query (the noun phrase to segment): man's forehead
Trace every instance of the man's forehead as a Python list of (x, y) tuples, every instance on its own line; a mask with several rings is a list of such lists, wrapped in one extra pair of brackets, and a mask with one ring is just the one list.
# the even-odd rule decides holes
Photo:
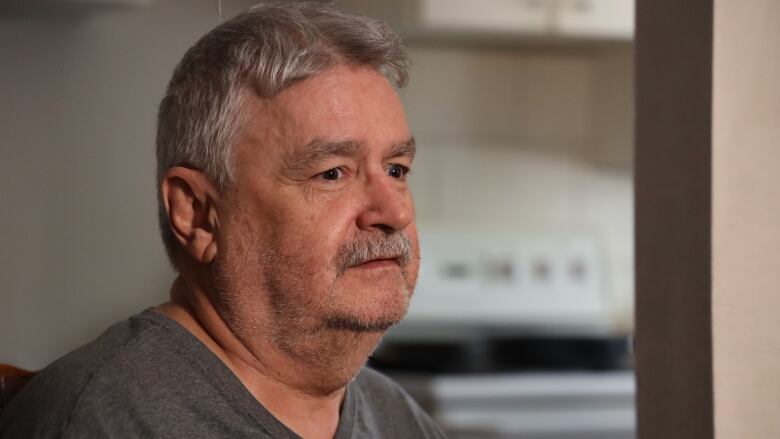
[[(246, 109), (252, 113), (243, 134), (251, 154), (258, 152), (257, 147), (261, 146), (265, 154), (272, 154), (293, 168), (303, 167), (318, 159), (329, 156), (348, 156), (377, 147), (383, 154), (414, 155), (414, 140), (409, 134), (402, 105), (395, 91), (381, 74), (370, 67), (337, 66), (327, 71), (302, 80), (270, 98), (264, 98), (254, 95)], [(336, 82), (340, 83), (341, 87), (331, 87)]]

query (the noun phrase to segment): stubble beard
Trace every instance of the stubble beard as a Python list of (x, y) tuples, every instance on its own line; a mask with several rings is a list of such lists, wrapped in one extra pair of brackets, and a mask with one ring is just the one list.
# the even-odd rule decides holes
[[(301, 242), (290, 254), (281, 254), (279, 240), (272, 236), (262, 242), (254, 231), (248, 229), (241, 237), (239, 242), (233, 242), (214, 266), (216, 288), (223, 319), (237, 337), (257, 355), (262, 355), (262, 346), (269, 344), (304, 368), (309, 376), (304, 390), (311, 393), (328, 394), (343, 387), (356, 376), (387, 330), (404, 316), (413, 290), (407, 270), (416, 267), (417, 252), (406, 235), (355, 238), (342, 246), (330, 267), (336, 275), (318, 284), (310, 280), (322, 279), (322, 272), (313, 261), (308, 260), (309, 248)], [(350, 313), (341, 308), (350, 293), (364, 300), (369, 291), (359, 292), (338, 291), (337, 281), (350, 266), (383, 253), (400, 253), (399, 287), (403, 290), (383, 294), (382, 313), (378, 315), (362, 316)]]

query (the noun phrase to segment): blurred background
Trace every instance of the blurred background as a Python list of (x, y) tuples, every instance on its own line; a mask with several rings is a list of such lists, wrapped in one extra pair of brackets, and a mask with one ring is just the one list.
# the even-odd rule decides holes
[[(401, 93), (419, 149), (412, 177), (423, 256), (420, 278), (407, 320), (389, 332), (371, 362), (399, 380), (439, 421), (453, 438), (634, 438), (634, 387), (629, 348), (633, 322), (633, 0), (342, 0), (343, 7), (390, 21), (404, 35), (413, 65), (410, 86)], [(165, 300), (173, 275), (158, 239), (154, 174), (155, 112), (174, 66), (188, 47), (223, 18), (230, 18), (256, 1), (203, 0), (0, 0), (0, 147), (0, 361), (35, 370), (95, 337), (112, 323)]]

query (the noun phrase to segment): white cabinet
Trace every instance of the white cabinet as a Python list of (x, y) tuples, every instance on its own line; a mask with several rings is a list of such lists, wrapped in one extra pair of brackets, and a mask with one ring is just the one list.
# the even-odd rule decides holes
[(456, 30), (503, 32), (529, 32), (536, 33), (548, 31), (553, 4), (548, 0), (420, 0), (418, 7), (418, 25), (431, 30)]
[(634, 0), (403, 0), (391, 3), (380, 0), (342, 0), (341, 4), (356, 11), (389, 19), (408, 37), (438, 38), (444, 35), (451, 37), (473, 37), (488, 36), (568, 39), (629, 40), (633, 39), (634, 17)]
[(634, 27), (634, 0), (558, 0), (558, 7), (554, 22), (555, 32), (561, 35), (566, 35), (586, 37), (617, 38), (629, 37), (633, 35)]

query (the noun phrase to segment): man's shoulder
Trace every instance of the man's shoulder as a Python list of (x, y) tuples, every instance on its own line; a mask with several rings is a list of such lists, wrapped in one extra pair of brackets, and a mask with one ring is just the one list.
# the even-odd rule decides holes
[(158, 336), (160, 332), (166, 332), (163, 321), (155, 316), (152, 311), (146, 311), (114, 324), (94, 340), (56, 360), (40, 372), (36, 377), (75, 377), (98, 376), (105, 373), (113, 373), (125, 365), (127, 357), (141, 356), (146, 351), (157, 348), (166, 341)]
[(113, 325), (95, 340), (55, 361), (37, 374), (12, 401), (0, 416), (0, 437), (15, 437), (14, 432), (24, 432), (25, 437), (56, 437), (61, 435), (73, 418), (75, 412), (86, 407), (93, 413), (96, 406), (105, 411), (111, 410), (112, 400), (125, 397), (131, 389), (143, 389), (144, 371), (154, 370), (152, 366), (162, 352), (168, 350), (173, 343), (169, 338), (177, 336), (176, 331), (166, 325), (163, 316), (156, 316), (152, 311), (147, 311)]
[(173, 344), (169, 338), (177, 336), (170, 329), (161, 316), (157, 316), (151, 311), (145, 311), (113, 325), (93, 341), (59, 358), (37, 374), (19, 395), (21, 397), (36, 390), (49, 389), (47, 397), (57, 396), (64, 391), (84, 391), (87, 384), (91, 386), (108, 381), (114, 381), (123, 374), (142, 369), (146, 365), (155, 361), (153, 354), (163, 351), (168, 351)]
[(409, 394), (398, 384), (390, 378), (378, 371), (365, 367), (357, 377), (354, 384), (359, 388), (358, 409), (359, 415), (364, 417), (364, 427), (368, 430), (363, 432), (375, 437), (437, 438), (442, 438), (446, 437), (440, 428)]

